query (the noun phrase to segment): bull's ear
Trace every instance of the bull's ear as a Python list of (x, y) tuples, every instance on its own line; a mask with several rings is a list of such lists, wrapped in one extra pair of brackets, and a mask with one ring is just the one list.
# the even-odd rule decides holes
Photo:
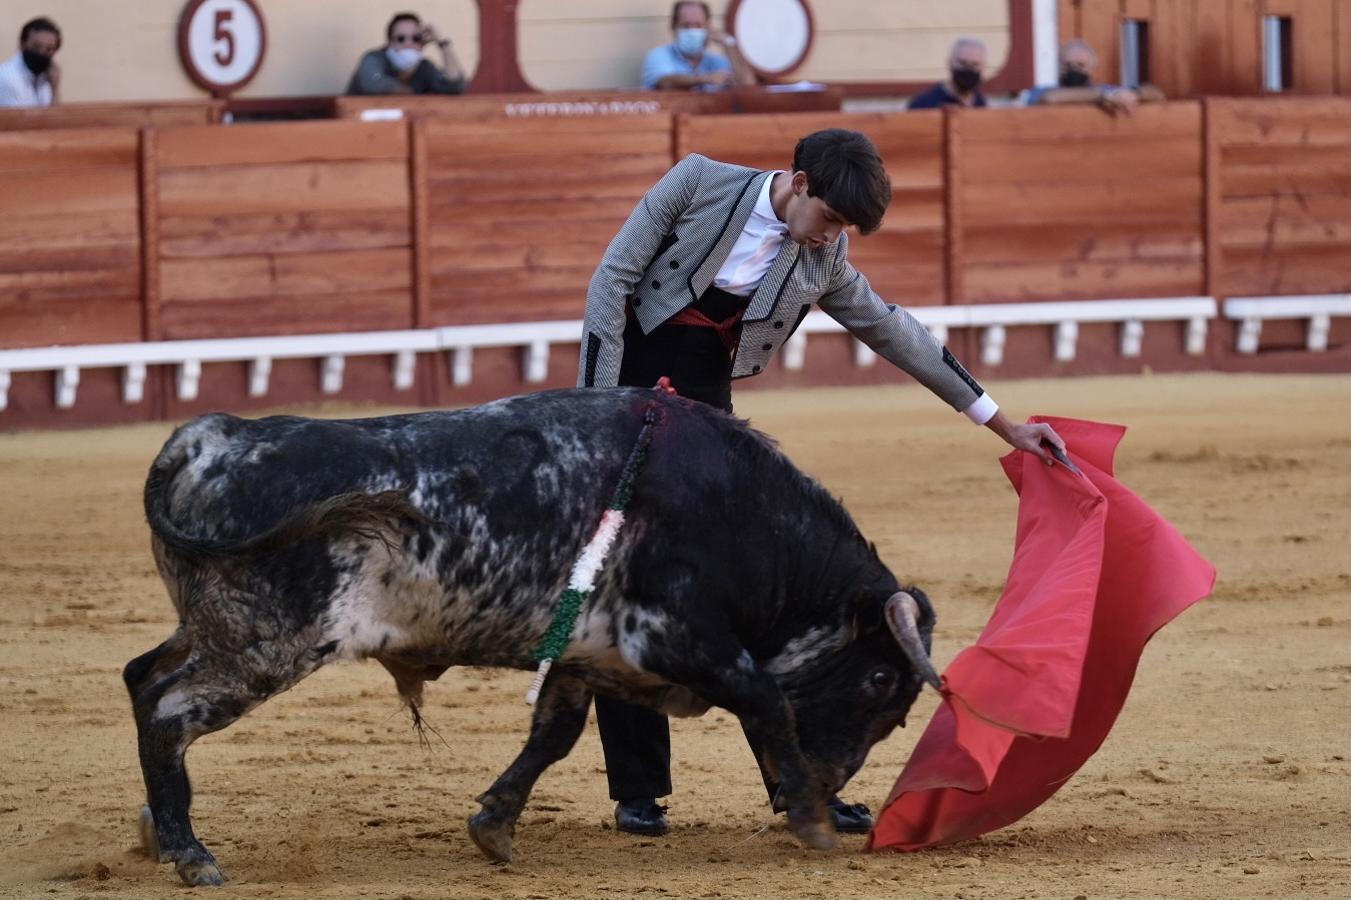
[(864, 595), (859, 597), (854, 606), (854, 614), (852, 624), (852, 639), (856, 640), (865, 635), (880, 630), (885, 626), (884, 611), (885, 598), (878, 599), (869, 595)]

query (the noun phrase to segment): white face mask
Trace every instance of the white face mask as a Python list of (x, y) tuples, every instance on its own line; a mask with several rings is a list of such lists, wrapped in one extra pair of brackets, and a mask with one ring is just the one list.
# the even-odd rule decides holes
[(417, 65), (424, 57), (419, 49), (411, 47), (404, 47), (400, 48), (387, 48), (385, 52), (388, 59), (399, 71), (407, 70)]
[(693, 57), (701, 54), (707, 41), (707, 30), (699, 28), (682, 28), (675, 31), (675, 44), (680, 53), (688, 57)]

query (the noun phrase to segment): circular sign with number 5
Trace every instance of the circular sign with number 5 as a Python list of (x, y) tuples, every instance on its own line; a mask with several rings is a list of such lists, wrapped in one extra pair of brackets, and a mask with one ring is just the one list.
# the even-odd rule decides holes
[(256, 74), (262, 63), (266, 46), (266, 31), (261, 13), (253, 0), (188, 0), (180, 19), (178, 39), (180, 59), (190, 78), (197, 84), (217, 96), (224, 96), (243, 86)]

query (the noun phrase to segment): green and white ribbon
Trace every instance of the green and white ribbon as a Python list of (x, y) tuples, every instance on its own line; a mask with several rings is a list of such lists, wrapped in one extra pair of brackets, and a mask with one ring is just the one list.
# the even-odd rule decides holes
[(652, 436), (652, 428), (656, 420), (656, 409), (649, 409), (644, 416), (644, 424), (627, 459), (609, 507), (605, 510), (595, 531), (575, 562), (553, 618), (542, 640), (531, 656), (539, 662), (538, 670), (525, 697), (527, 704), (535, 704), (554, 661), (561, 657), (570, 640), (582, 607), (595, 585), (595, 581), (624, 522), (624, 510), (631, 498), (633, 483), (644, 462)]

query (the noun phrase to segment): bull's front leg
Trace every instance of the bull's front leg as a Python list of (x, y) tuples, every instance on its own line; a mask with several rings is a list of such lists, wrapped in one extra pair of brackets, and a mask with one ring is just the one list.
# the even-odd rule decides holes
[(536, 706), (529, 737), (520, 754), (488, 790), (477, 798), (483, 808), (468, 821), (469, 835), (482, 852), (494, 861), (507, 862), (511, 860), (515, 825), (537, 779), (549, 766), (568, 755), (584, 728), (591, 699), (591, 693), (580, 680), (555, 669), (546, 681)]
[(768, 768), (780, 781), (782, 796), (787, 803), (790, 828), (805, 846), (826, 851), (837, 846), (836, 835), (825, 804), (831, 789), (816, 776), (800, 749), (792, 707), (771, 675), (758, 667), (745, 649), (708, 634), (704, 640), (691, 642), (687, 647), (644, 657), (643, 667), (693, 691), (707, 701), (737, 715), (753, 747), (758, 747)]

